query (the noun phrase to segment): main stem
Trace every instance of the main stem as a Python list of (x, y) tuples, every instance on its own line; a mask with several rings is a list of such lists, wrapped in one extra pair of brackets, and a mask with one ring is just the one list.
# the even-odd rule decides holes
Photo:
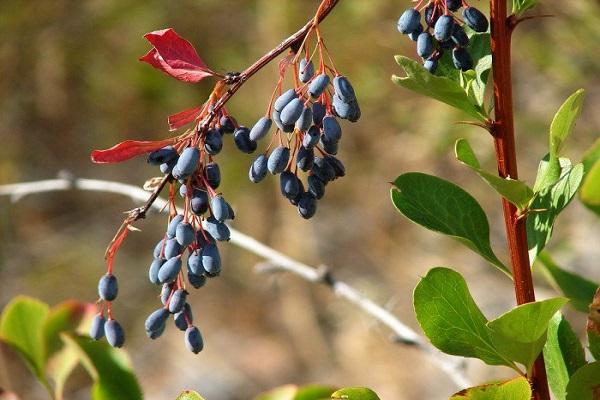
[[(518, 175), (514, 128), (511, 69), (511, 38), (513, 25), (507, 16), (507, 0), (490, 0), (491, 22), (491, 43), (493, 63), (494, 92), (495, 102), (494, 120), (492, 128), (496, 152), (499, 176), (517, 179)], [(516, 298), (518, 304), (522, 304), (535, 301), (535, 296), (529, 259), (526, 226), (526, 218), (519, 218), (516, 207), (503, 198), (503, 211), (513, 273)], [(540, 355), (534, 364), (530, 378), (533, 390), (533, 400), (550, 400), (550, 396), (548, 386), (543, 355)]]

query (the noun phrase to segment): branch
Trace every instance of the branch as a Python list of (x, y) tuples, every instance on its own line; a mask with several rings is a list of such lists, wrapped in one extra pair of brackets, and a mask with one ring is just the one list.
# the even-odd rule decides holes
[[(427, 341), (387, 310), (370, 299), (362, 293), (348, 284), (335, 278), (326, 266), (316, 268), (305, 264), (291, 258), (273, 249), (251, 237), (230, 227), (231, 235), (229, 242), (263, 258), (268, 263), (258, 265), (257, 270), (264, 273), (281, 272), (288, 272), (300, 277), (309, 282), (323, 285), (330, 288), (335, 296), (345, 300), (361, 309), (365, 313), (390, 329), (393, 333), (393, 339), (394, 343), (409, 345), (422, 351), (442, 370), (443, 370), (460, 389), (471, 386), (470, 382), (465, 376), (465, 366), (462, 360), (441, 353), (431, 345)], [(136, 186), (116, 182), (72, 177), (68, 176), (56, 179), (4, 185), (0, 185), (0, 196), (9, 196), (14, 203), (28, 195), (56, 191), (77, 190), (119, 194), (124, 195), (137, 202), (147, 201), (148, 193), (144, 190)], [(159, 212), (164, 209), (167, 204), (166, 200), (157, 196), (147, 211), (153, 209)], [(64, 176), (65, 172), (58, 175)]]

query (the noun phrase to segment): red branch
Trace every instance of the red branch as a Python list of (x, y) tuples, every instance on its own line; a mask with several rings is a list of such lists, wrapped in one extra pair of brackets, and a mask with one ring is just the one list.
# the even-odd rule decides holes
[[(512, 91), (511, 64), (511, 43), (512, 27), (507, 12), (507, 0), (490, 0), (491, 20), (491, 45), (492, 51), (495, 106), (495, 118), (492, 129), (496, 151), (498, 171), (500, 176), (518, 179), (517, 161), (515, 141)], [(514, 280), (514, 285), (517, 303), (522, 304), (535, 301), (535, 295), (529, 259), (526, 226), (526, 218), (518, 218), (516, 207), (503, 198), (503, 210)], [(532, 384), (534, 400), (550, 400), (548, 385), (543, 356), (541, 354), (534, 364), (532, 373), (529, 378)]]

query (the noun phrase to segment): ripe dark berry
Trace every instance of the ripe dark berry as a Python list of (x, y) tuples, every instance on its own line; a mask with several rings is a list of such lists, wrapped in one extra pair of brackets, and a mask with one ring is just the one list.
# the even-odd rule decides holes
[(160, 337), (164, 332), (166, 328), (166, 324), (164, 324), (160, 326), (158, 330), (154, 331), (146, 331), (147, 337), (153, 340), (154, 340)]
[(333, 80), (333, 84), (336, 95), (343, 101), (347, 103), (356, 100), (355, 92), (350, 82), (347, 77), (343, 76), (336, 76)]
[(194, 214), (198, 215), (202, 215), (208, 210), (209, 206), (209, 201), (208, 194), (206, 191), (199, 189), (194, 189), (191, 200), (191, 209)]
[(336, 176), (335, 170), (333, 168), (324, 158), (315, 157), (314, 161), (314, 165), (311, 172), (324, 182), (328, 182), (334, 180)]
[(417, 42), (417, 53), (420, 57), (424, 58), (428, 58), (433, 53), (434, 49), (434, 45), (432, 36), (428, 32), (424, 32), (419, 35)]
[(186, 329), (185, 334), (185, 344), (188, 350), (196, 354), (200, 352), (203, 348), (203, 341), (202, 337), (198, 328), (194, 326), (191, 326)]
[(106, 322), (104, 326), (105, 335), (109, 344), (113, 347), (119, 348), (122, 347), (125, 341), (125, 337), (124, 332), (120, 324), (116, 320), (112, 319)]
[(345, 176), (346, 172), (345, 170), (345, 166), (343, 164), (339, 159), (335, 157), (330, 155), (325, 155), (324, 160), (332, 167), (335, 172), (335, 176), (336, 178)]
[(235, 131), (236, 125), (237, 125), (232, 117), (228, 116), (222, 116), (219, 123), (221, 132), (225, 134), (231, 134)]
[(419, 22), (419, 24), (416, 30), (408, 34), (408, 36), (411, 40), (416, 42), (418, 38), (419, 35), (424, 31), (422, 26)]
[(201, 252), (202, 258), (202, 264), (205, 271), (209, 276), (214, 276), (219, 274), (221, 269), (221, 261), (219, 252), (217, 246), (214, 244), (208, 244), (204, 246)]
[(434, 73), (436, 71), (438, 64), (438, 59), (433, 57), (431, 57), (426, 60), (425, 60), (423, 65), (425, 69), (429, 71), (430, 73)]
[(168, 174), (172, 173), (173, 169), (175, 166), (178, 160), (178, 158), (176, 158), (166, 163), (161, 164), (159, 168), (162, 174)]
[(440, 11), (437, 7), (436, 8), (434, 3), (430, 3), (425, 9), (425, 13), (424, 14), (425, 18), (425, 22), (428, 27), (434, 27), (440, 15)]
[(314, 151), (312, 147), (308, 149), (303, 146), (301, 146), (298, 151), (296, 158), (296, 163), (297, 167), (303, 171), (307, 172), (307, 171), (311, 170), (314, 163)]
[(322, 146), (324, 151), (329, 154), (337, 154), (339, 145), (339, 141), (335, 140), (331, 140), (326, 137), (325, 135), (321, 135), (320, 142), (321, 146)]
[(342, 131), (340, 126), (336, 118), (328, 114), (323, 120), (323, 134), (328, 140), (333, 141), (339, 141), (342, 135)]
[(202, 275), (197, 275), (190, 272), (188, 272), (188, 280), (191, 285), (196, 289), (203, 287), (206, 283), (206, 277)]
[(397, 26), (398, 30), (403, 34), (408, 34), (416, 30), (420, 24), (420, 13), (416, 10), (411, 8), (406, 10), (401, 16), (398, 21)]
[(257, 183), (263, 180), (267, 174), (268, 171), (267, 166), (267, 158), (265, 154), (261, 154), (254, 160), (250, 167), (249, 172), (249, 178), (253, 183)]
[(191, 224), (187, 223), (181, 223), (177, 226), (176, 233), (176, 239), (179, 244), (184, 248), (190, 245), (194, 241), (195, 237), (195, 233), (194, 229)]
[(460, 8), (462, 4), (462, 0), (446, 0), (446, 4), (448, 9), (451, 11), (456, 11)]
[(316, 126), (320, 126), (322, 123), (322, 121), (326, 114), (326, 109), (323, 104), (319, 102), (314, 102), (312, 108), (313, 118), (313, 122)]
[(181, 311), (186, 303), (186, 300), (188, 292), (182, 289), (177, 289), (173, 294), (169, 302), (168, 311), (173, 314)]
[(273, 107), (275, 111), (281, 112), (286, 105), (291, 101), (296, 98), (297, 98), (297, 96), (294, 89), (289, 89), (289, 90), (285, 92), (277, 98), (275, 102), (274, 103)]
[(234, 141), (238, 149), (243, 152), (248, 154), (252, 153), (256, 150), (257, 146), (257, 142), (250, 139), (250, 130), (244, 126), (240, 126), (234, 133)]
[(306, 83), (310, 81), (310, 80), (314, 75), (314, 67), (313, 62), (304, 58), (300, 60), (298, 68), (298, 73), (299, 79), (302, 83)]
[(330, 77), (326, 74), (320, 74), (313, 79), (309, 86), (308, 91), (309, 95), (313, 98), (318, 98), (326, 89), (330, 81)]
[(485, 15), (475, 7), (468, 7), (463, 10), (463, 17), (466, 24), (476, 32), (486, 32), (488, 29), (488, 21)]
[(158, 274), (158, 278), (161, 283), (169, 283), (174, 281), (181, 269), (182, 262), (180, 257), (175, 257), (166, 261), (161, 267)]
[(205, 165), (205, 176), (210, 187), (216, 190), (220, 186), (221, 178), (220, 169), (218, 163), (212, 162)]
[(181, 247), (177, 241), (176, 238), (172, 238), (167, 240), (165, 245), (164, 254), (165, 258), (168, 260), (178, 256), (181, 252)]
[(452, 35), (455, 23), (453, 17), (450, 15), (442, 15), (437, 21), (435, 25), (434, 31), (434, 35), (437, 40), (441, 42), (450, 39), (451, 35)]
[(219, 153), (222, 149), (223, 145), (223, 140), (219, 130), (215, 129), (209, 129), (206, 133), (205, 139), (205, 143), (204, 147), (207, 153), (211, 155), (215, 155)]
[(89, 334), (92, 339), (97, 340), (101, 339), (103, 337), (105, 333), (104, 328), (106, 320), (102, 314), (96, 314), (93, 319), (91, 325)]
[(189, 147), (184, 149), (179, 158), (175, 167), (178, 171), (180, 176), (186, 177), (192, 174), (195, 170), (200, 157), (200, 152), (197, 148), (193, 147)]
[(219, 241), (228, 241), (230, 238), (230, 231), (226, 224), (217, 220), (213, 217), (209, 217), (204, 223), (204, 227), (207, 232), (215, 239)]
[(297, 176), (293, 173), (289, 171), (283, 171), (280, 176), (280, 187), (282, 195), (288, 199), (293, 199), (297, 197), (299, 193), (300, 187), (299, 180)]
[(182, 311), (177, 313), (173, 316), (175, 324), (180, 331), (185, 331), (188, 327), (188, 323), (186, 320), (186, 316), (190, 323), (193, 323), (193, 316), (191, 308), (187, 302), (184, 306)]
[(469, 70), (473, 68), (473, 61), (468, 51), (464, 48), (460, 47), (456, 47), (453, 51), (452, 56), (453, 63), (456, 68), (465, 71)]
[(439, 48), (442, 50), (449, 50), (454, 48), (455, 46), (455, 44), (453, 40), (451, 39), (447, 39), (449, 40), (439, 42)]
[(311, 126), (304, 136), (302, 145), (306, 148), (311, 148), (315, 146), (319, 141), (320, 137), (320, 133), (319, 129), (315, 126)]
[(98, 285), (98, 292), (101, 299), (107, 301), (112, 301), (116, 299), (118, 292), (118, 285), (117, 278), (113, 275), (107, 273), (100, 278)]
[(176, 234), (176, 230), (178, 225), (183, 221), (184, 217), (183, 215), (179, 214), (174, 217), (171, 220), (168, 225), (166, 234), (169, 239), (174, 238)]
[(150, 266), (148, 275), (149, 277), (150, 282), (157, 285), (161, 283), (160, 282), (158, 278), (158, 273), (160, 268), (164, 262), (164, 260), (162, 259), (158, 259), (158, 258), (153, 260)]
[(465, 32), (462, 26), (458, 25), (456, 25), (452, 34), (451, 38), (453, 42), (462, 47), (466, 47), (469, 43), (469, 38)]
[(304, 107), (304, 108), (300, 116), (296, 122), (295, 126), (297, 130), (303, 131), (303, 132), (308, 130), (312, 124), (313, 122), (312, 107), (308, 106), (309, 107)]
[(166, 321), (169, 316), (169, 311), (164, 308), (160, 308), (149, 315), (145, 322), (145, 328), (146, 332), (154, 332), (160, 330), (164, 326)]
[(272, 125), (272, 119), (265, 117), (261, 117), (252, 128), (249, 134), (249, 139), (253, 141), (257, 141), (261, 139), (267, 135)]
[(274, 175), (281, 173), (286, 167), (289, 161), (290, 151), (288, 147), (279, 146), (273, 150), (268, 159), (267, 166), (270, 173)]
[(148, 155), (147, 162), (152, 165), (159, 165), (164, 163), (168, 163), (179, 156), (176, 150), (173, 146), (167, 146), (160, 149), (156, 150), (152, 152)]
[(315, 197), (311, 194), (307, 192), (303, 192), (298, 201), (298, 209), (299, 213), (304, 219), (308, 219), (315, 215), (317, 208), (317, 201)]
[(320, 199), (324, 196), (325, 192), (325, 183), (315, 175), (309, 175), (308, 178), (308, 192), (312, 194), (316, 199)]

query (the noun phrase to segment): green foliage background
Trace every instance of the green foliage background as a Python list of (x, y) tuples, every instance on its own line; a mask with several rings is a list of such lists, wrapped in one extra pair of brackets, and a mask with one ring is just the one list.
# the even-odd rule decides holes
[[(454, 159), (453, 148), (456, 138), (467, 137), (485, 169), (494, 170), (492, 141), (480, 128), (453, 124), (467, 116), (440, 103), (413, 94), (390, 83), (390, 75), (400, 73), (393, 54), (414, 55), (414, 44), (395, 31), (396, 20), (409, 1), (343, 0), (321, 28), (337, 67), (354, 81), (364, 116), (356, 125), (345, 124), (340, 155), (350, 175), (330, 187), (315, 220), (305, 223), (280, 196), (276, 179), (255, 186), (245, 178), (251, 158), (238, 153), (229, 141), (219, 159), (225, 175), (222, 188), (237, 211), (236, 227), (304, 261), (331, 265), (337, 274), (393, 310), (417, 330), (411, 306), (411, 289), (431, 265), (456, 265), (467, 278), (471, 292), (486, 315), (495, 318), (512, 305), (512, 289), (509, 281), (459, 244), (411, 224), (399, 217), (388, 200), (389, 182), (402, 172), (423, 171), (460, 183), (482, 203), (490, 221), (491, 241), (501, 260), (506, 261), (499, 202), (495, 193)], [(0, 184), (50, 178), (63, 168), (74, 174), (140, 184), (157, 173), (140, 159), (113, 166), (94, 166), (89, 161), (89, 152), (128, 138), (164, 138), (167, 115), (201, 103), (211, 88), (208, 82), (193, 87), (174, 80), (136, 61), (148, 48), (143, 33), (170, 26), (193, 43), (209, 66), (221, 72), (241, 70), (301, 25), (315, 9), (318, 1), (229, 0), (132, 1), (2, 0), (0, 12)], [(132, 235), (116, 260), (123, 294), (115, 309), (128, 331), (128, 348), (148, 399), (174, 398), (182, 388), (195, 389), (210, 400), (241, 400), (283, 383), (321, 382), (338, 386), (358, 385), (371, 387), (384, 399), (427, 399), (455, 390), (450, 380), (423, 356), (410, 348), (392, 347), (385, 332), (355, 310), (333, 299), (327, 291), (286, 276), (273, 281), (252, 273), (258, 259), (231, 246), (223, 246), (225, 273), (191, 298), (208, 346), (200, 357), (186, 353), (180, 333), (172, 329), (158, 342), (149, 344), (142, 327), (146, 315), (156, 306), (155, 290), (146, 280), (147, 261), (165, 223), (156, 217), (138, 224), (143, 231)], [(70, 297), (95, 301), (96, 281), (103, 270), (103, 250), (123, 218), (121, 212), (134, 207), (128, 199), (108, 195), (67, 192), (28, 197), (15, 204), (0, 198), (0, 307), (16, 294), (26, 293), (53, 304)], [(521, 177), (532, 185), (538, 162), (547, 150), (547, 132), (553, 112), (578, 87), (586, 88), (586, 105), (573, 135), (562, 152), (576, 160), (598, 135), (600, 116), (600, 61), (593, 50), (600, 41), (600, 9), (596, 2), (548, 0), (534, 11), (556, 16), (522, 23), (514, 37), (515, 104)], [(561, 216), (551, 244), (557, 263), (599, 281), (597, 266), (600, 249), (592, 244), (600, 234), (596, 217), (576, 202)], [(263, 112), (276, 79), (275, 63), (252, 79), (230, 103), (230, 109), (241, 123), (252, 124)], [(45, 398), (42, 388), (32, 383), (23, 364), (4, 346), (0, 354), (0, 387), (6, 387), (29, 399)], [(474, 381), (501, 378), (503, 374), (472, 360), (467, 371)], [(81, 370), (67, 388), (68, 398), (85, 398), (78, 390), (90, 382)], [(554, 296), (553, 290), (537, 277), (542, 297)], [(579, 334), (583, 325), (581, 317), (568, 316)]]

